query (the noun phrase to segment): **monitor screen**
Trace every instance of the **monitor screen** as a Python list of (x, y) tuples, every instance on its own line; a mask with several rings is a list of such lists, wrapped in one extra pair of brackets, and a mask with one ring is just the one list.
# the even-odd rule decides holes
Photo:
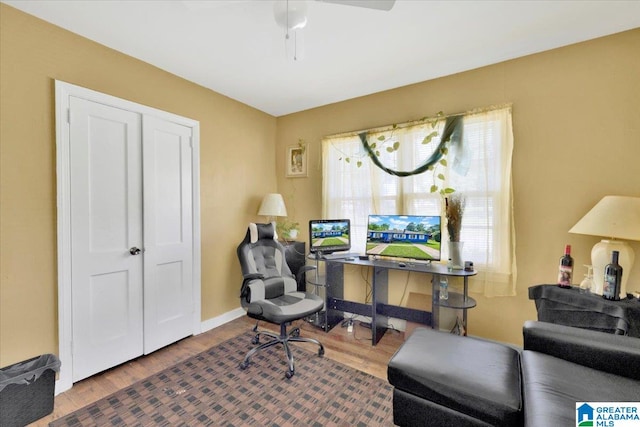
[(351, 248), (350, 233), (350, 219), (326, 219), (324, 220), (313, 220), (309, 221), (310, 244), (310, 253), (320, 252), (327, 254), (339, 251), (347, 251)]
[(371, 255), (405, 258), (420, 260), (434, 260), (439, 261), (441, 257), (441, 216), (393, 215), (369, 215), (368, 220), (366, 248), (366, 254)]

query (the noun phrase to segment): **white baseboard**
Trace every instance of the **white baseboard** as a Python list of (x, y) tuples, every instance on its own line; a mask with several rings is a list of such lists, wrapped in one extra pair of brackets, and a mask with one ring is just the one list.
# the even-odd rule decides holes
[(225, 313), (219, 316), (206, 320), (201, 323), (201, 333), (205, 332), (220, 326), (233, 320), (246, 315), (245, 311), (241, 306), (235, 309)]
[[(246, 315), (245, 311), (241, 306), (235, 309), (216, 317), (201, 322), (199, 334), (210, 330), (220, 326), (233, 320)], [(73, 384), (69, 381), (65, 381), (59, 378), (55, 383), (55, 395), (57, 395), (72, 388)]]
[[(405, 331), (406, 327), (406, 321), (401, 319), (389, 318), (388, 325), (393, 329), (400, 331)], [(344, 317), (345, 319), (349, 318), (353, 318), (355, 320), (367, 323), (371, 323), (371, 317), (363, 316), (347, 312), (344, 312)]]

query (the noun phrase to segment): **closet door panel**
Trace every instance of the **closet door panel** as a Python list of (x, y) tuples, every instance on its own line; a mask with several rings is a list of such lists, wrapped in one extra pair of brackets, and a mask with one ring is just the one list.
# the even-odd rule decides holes
[(144, 232), (145, 240), (144, 267), (144, 293), (145, 297), (144, 312), (145, 333), (144, 338), (144, 352), (148, 353), (192, 334), (193, 328), (193, 289), (192, 266), (193, 261), (192, 177), (192, 149), (191, 145), (192, 129), (181, 125), (146, 115), (143, 121)]
[(71, 234), (72, 264), (73, 375), (74, 382), (141, 355), (143, 350), (142, 342), (143, 328), (143, 257), (131, 255), (130, 248), (142, 245), (142, 184), (141, 153), (141, 115), (135, 113), (77, 98), (70, 98), (70, 208), (73, 225)]

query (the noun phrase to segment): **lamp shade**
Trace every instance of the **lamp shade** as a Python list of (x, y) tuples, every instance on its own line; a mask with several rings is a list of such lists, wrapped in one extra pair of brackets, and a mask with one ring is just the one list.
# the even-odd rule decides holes
[(636, 240), (640, 241), (640, 198), (635, 197), (615, 196), (605, 196), (581, 219), (569, 230), (570, 233), (591, 235), (626, 240)]
[(282, 195), (277, 193), (272, 193), (265, 195), (259, 208), (258, 215), (273, 217), (280, 216), (287, 216), (286, 207)]
[(592, 247), (591, 258), (594, 274), (593, 279), (594, 287), (593, 292), (601, 295), (603, 291), (605, 266), (611, 261), (613, 251), (619, 251), (619, 264), (623, 269), (621, 285), (620, 298), (626, 298), (626, 286), (635, 258), (634, 250), (624, 240), (640, 240), (640, 198), (619, 196), (605, 196), (581, 219), (569, 231), (570, 233), (600, 236), (606, 238)]

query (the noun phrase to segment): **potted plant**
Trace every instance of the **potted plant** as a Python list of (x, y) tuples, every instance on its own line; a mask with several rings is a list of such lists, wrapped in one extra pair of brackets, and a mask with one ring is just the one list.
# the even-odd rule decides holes
[(278, 234), (282, 239), (287, 240), (295, 240), (297, 237), (299, 229), (299, 222), (290, 221), (286, 219), (278, 220), (276, 224), (276, 230)]
[(445, 213), (447, 230), (449, 235), (449, 256), (452, 262), (454, 268), (461, 268), (464, 264), (462, 257), (462, 252), (463, 242), (460, 241), (460, 234), (465, 206), (466, 200), (463, 194), (454, 192), (445, 197)]

